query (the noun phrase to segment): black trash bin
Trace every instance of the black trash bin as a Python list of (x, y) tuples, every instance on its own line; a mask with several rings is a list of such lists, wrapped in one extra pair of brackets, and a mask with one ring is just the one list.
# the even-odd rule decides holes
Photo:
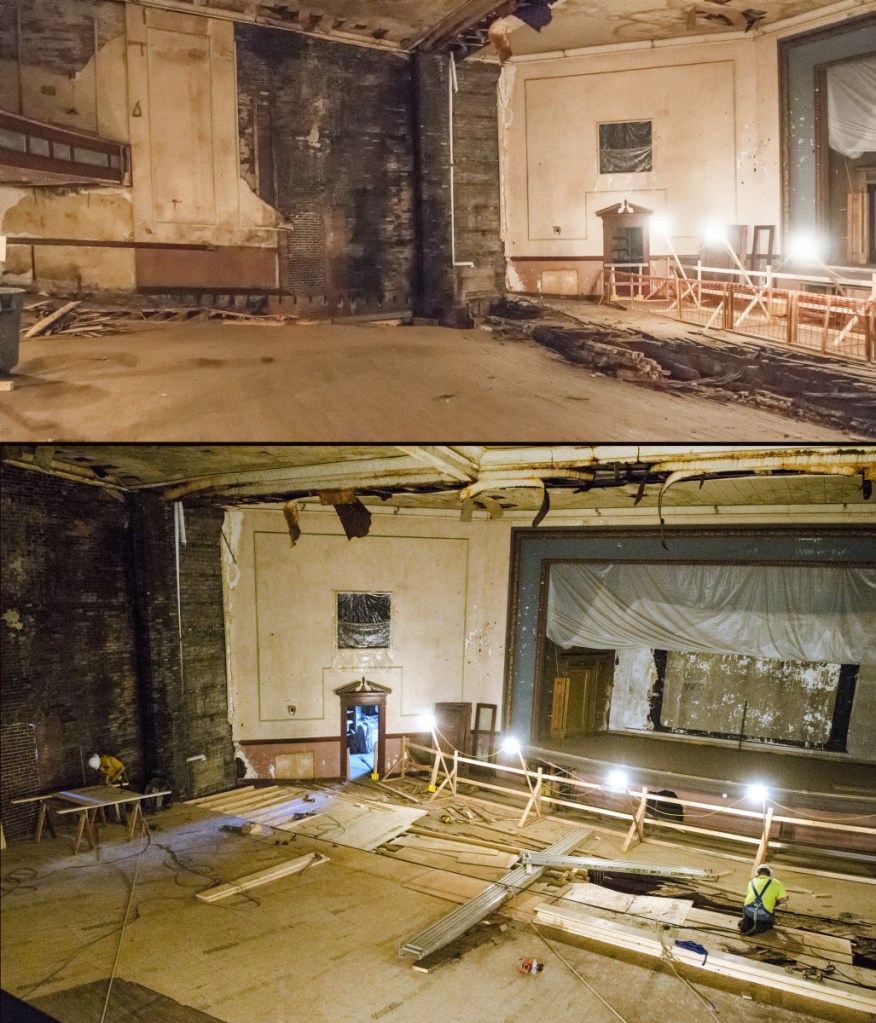
[(23, 289), (8, 287), (0, 287), (0, 373), (8, 374), (16, 365), (18, 360), (21, 315), (24, 293)]

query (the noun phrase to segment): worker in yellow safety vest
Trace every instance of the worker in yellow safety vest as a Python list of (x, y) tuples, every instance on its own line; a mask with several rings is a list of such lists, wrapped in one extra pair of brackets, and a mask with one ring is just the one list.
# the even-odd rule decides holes
[(743, 934), (752, 935), (769, 930), (776, 924), (775, 907), (788, 901), (789, 896), (782, 882), (772, 876), (772, 869), (765, 863), (758, 868), (756, 876), (749, 883), (743, 909), (743, 917), (739, 924), (739, 929)]
[(111, 755), (101, 755), (96, 753), (89, 758), (89, 766), (100, 771), (104, 784), (118, 786), (126, 785), (125, 765), (117, 758)]

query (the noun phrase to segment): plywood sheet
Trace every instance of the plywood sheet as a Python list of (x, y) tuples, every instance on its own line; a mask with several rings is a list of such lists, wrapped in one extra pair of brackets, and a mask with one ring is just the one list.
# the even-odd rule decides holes
[(651, 896), (636, 896), (612, 891), (599, 885), (588, 883), (576, 883), (569, 886), (569, 891), (564, 896), (565, 901), (604, 908), (617, 912), (627, 913), (638, 918), (653, 919), (675, 924), (683, 924), (693, 905), (692, 901)]
[(321, 808), (318, 816), (298, 821), (275, 825), (281, 829), (338, 844), (366, 850), (372, 850), (405, 832), (413, 822), (425, 815), (426, 811), (420, 808), (395, 806), (380, 808), (356, 804), (346, 800), (332, 798)]

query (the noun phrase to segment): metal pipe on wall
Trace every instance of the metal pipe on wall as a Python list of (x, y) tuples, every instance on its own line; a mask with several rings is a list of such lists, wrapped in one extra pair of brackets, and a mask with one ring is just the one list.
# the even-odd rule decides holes
[(454, 104), (453, 97), (458, 88), (456, 73), (455, 62), (452, 54), (448, 54), (449, 68), (449, 88), (448, 92), (449, 100), (449, 172), (452, 264), (455, 267), (474, 267), (474, 263), (469, 261), (456, 261), (455, 212), (455, 173), (453, 136), (454, 114)]

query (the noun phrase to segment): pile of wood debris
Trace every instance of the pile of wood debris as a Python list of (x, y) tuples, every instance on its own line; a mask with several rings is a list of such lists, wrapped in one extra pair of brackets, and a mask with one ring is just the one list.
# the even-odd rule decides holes
[(49, 335), (91, 337), (125, 332), (125, 322), (215, 320), (227, 325), (235, 324), (280, 326), (289, 321), (288, 317), (241, 313), (226, 309), (183, 306), (179, 307), (135, 308), (130, 307), (92, 308), (84, 307), (82, 301), (73, 301), (58, 305), (49, 298), (23, 306), (22, 339)]

